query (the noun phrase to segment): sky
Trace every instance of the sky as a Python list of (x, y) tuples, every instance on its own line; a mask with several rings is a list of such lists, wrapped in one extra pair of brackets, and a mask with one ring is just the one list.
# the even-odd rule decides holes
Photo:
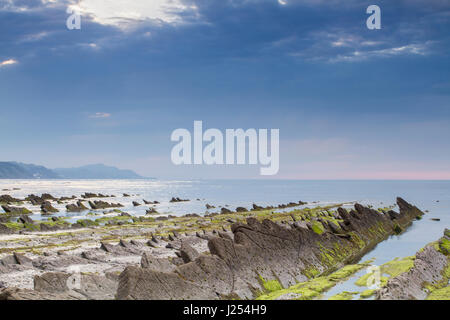
[[(174, 129), (183, 128), (193, 131), (194, 120), (201, 120), (205, 129), (275, 128), (280, 130), (280, 169), (272, 179), (450, 179), (450, 2), (445, 0), (129, 0), (0, 0), (0, 134), (2, 138), (0, 160), (39, 164), (52, 168), (101, 163), (134, 170), (142, 175), (166, 179), (261, 178), (258, 165), (233, 166), (173, 165), (170, 156), (175, 143), (169, 139)], [(381, 30), (368, 30), (366, 8), (373, 3), (381, 8)], [(69, 30), (66, 26), (68, 8), (80, 13), (81, 29)]]

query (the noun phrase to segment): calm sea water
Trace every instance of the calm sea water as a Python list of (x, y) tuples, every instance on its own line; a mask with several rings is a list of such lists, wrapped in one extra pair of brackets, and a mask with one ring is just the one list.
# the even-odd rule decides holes
[[(122, 210), (138, 216), (144, 215), (148, 206), (133, 207), (132, 201), (138, 201), (142, 203), (142, 199), (162, 202), (156, 208), (160, 213), (178, 215), (189, 213), (205, 214), (205, 204), (209, 203), (217, 207), (228, 205), (232, 209), (238, 206), (250, 207), (254, 203), (261, 205), (275, 205), (299, 200), (324, 204), (350, 202), (356, 201), (365, 204), (370, 204), (376, 207), (384, 207), (395, 203), (397, 195), (424, 210), (430, 211), (422, 220), (414, 222), (413, 226), (399, 236), (394, 236), (379, 245), (362, 259), (376, 258), (374, 264), (380, 265), (395, 258), (413, 255), (418, 249), (440, 237), (446, 227), (450, 229), (450, 181), (312, 181), (248, 180), (209, 180), (187, 181), (129, 180), (0, 180), (0, 190), (7, 189), (20, 188), (20, 190), (0, 191), (0, 194), (8, 194), (20, 198), (32, 193), (36, 194), (49, 193), (57, 197), (74, 195), (79, 196), (86, 192), (100, 193), (117, 196), (104, 201), (119, 202), (125, 205)], [(327, 296), (345, 290), (352, 291), (358, 289), (353, 286), (354, 278), (330, 291)], [(174, 203), (168, 202), (173, 197), (192, 200), (188, 202)], [(76, 221), (88, 212), (71, 214), (71, 221)], [(35, 213), (33, 219), (40, 219), (39, 207), (30, 207)], [(131, 197), (122, 197), (123, 192), (132, 195)], [(432, 221), (431, 218), (437, 218), (441, 221)], [(58, 208), (64, 209), (64, 205), (59, 205)], [(64, 212), (58, 215), (68, 215)]]

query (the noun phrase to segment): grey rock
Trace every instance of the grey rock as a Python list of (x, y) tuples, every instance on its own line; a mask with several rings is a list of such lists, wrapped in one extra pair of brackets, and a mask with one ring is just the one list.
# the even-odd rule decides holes
[(168, 259), (162, 258), (157, 258), (148, 253), (144, 253), (142, 256), (141, 261), (141, 267), (146, 269), (150, 269), (156, 271), (166, 272), (170, 272), (174, 271), (176, 266), (171, 263)]
[(187, 263), (193, 261), (201, 255), (198, 252), (198, 251), (188, 244), (184, 242), (182, 242), (180, 252), (181, 257), (185, 263)]

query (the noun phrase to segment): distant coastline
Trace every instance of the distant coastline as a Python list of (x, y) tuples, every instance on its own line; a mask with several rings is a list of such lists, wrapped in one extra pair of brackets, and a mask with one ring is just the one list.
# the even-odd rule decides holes
[(62, 168), (50, 169), (42, 166), (11, 161), (12, 162), (0, 162), (0, 179), (156, 179), (152, 177), (144, 177), (131, 170), (122, 169), (102, 164), (95, 164), (72, 168)]

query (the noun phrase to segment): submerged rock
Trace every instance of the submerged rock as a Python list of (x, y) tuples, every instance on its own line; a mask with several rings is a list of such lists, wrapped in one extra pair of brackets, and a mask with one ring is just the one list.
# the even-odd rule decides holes
[(27, 223), (30, 224), (34, 224), (34, 220), (30, 218), (30, 217), (26, 215), (23, 215), (19, 217), (18, 222), (25, 224)]
[(111, 196), (100, 194), (85, 192), (86, 193), (80, 196), (84, 199), (99, 198), (104, 198), (111, 197)]
[(114, 208), (123, 207), (123, 205), (119, 203), (109, 203), (104, 201), (98, 200), (96, 201), (89, 201), (89, 204), (91, 208), (95, 210), (99, 209), (103, 209)]
[(7, 205), (1, 205), (2, 208), (6, 213), (14, 215), (26, 214), (30, 214), (32, 213), (29, 209), (22, 207), (15, 207)]
[(221, 208), (221, 212), (219, 213), (224, 214), (232, 213), (232, 211), (226, 208)]
[(34, 205), (42, 205), (44, 202), (49, 201), (56, 201), (59, 200), (51, 195), (52, 194), (45, 193), (40, 196), (39, 196), (32, 194), (28, 195), (25, 199), (25, 201), (29, 201)]
[(149, 208), (151, 209), (147, 209), (146, 212), (147, 215), (156, 214), (158, 214), (158, 211), (154, 208)]
[(76, 199), (76, 197), (77, 196), (73, 195), (70, 197), (60, 197), (59, 200), (61, 202), (71, 200)]
[(181, 199), (178, 197), (172, 197), (172, 198), (169, 202), (173, 203), (176, 202), (186, 202), (191, 200), (185, 199)]
[(255, 211), (263, 210), (264, 208), (255, 204), (252, 205), (252, 210)]
[(11, 197), (13, 196), (7, 195), (0, 195), (0, 203), (5, 203), (9, 204), (10, 203), (14, 203), (21, 202), (22, 200), (15, 198)]
[(80, 201), (76, 201), (78, 202), (76, 204), (72, 204), (66, 205), (67, 212), (78, 212), (82, 211), (87, 210), (89, 209)]
[(49, 201), (44, 201), (44, 202), (41, 206), (41, 210), (43, 214), (47, 214), (56, 213), (60, 211), (53, 207)]

